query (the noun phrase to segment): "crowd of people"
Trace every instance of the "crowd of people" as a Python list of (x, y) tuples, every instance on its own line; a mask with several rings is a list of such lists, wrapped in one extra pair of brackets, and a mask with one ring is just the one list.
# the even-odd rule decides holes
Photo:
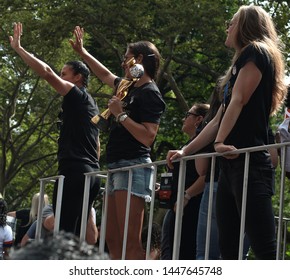
[[(209, 104), (194, 103), (183, 119), (182, 131), (189, 136), (189, 141), (176, 150), (169, 150), (167, 156), (167, 166), (172, 175), (172, 191), (168, 210), (163, 220), (162, 228), (154, 227), (156, 239), (152, 248), (151, 259), (172, 259), (179, 172), (179, 159), (185, 156), (201, 153), (217, 152), (221, 154), (217, 159), (214, 175), (209, 259), (238, 259), (243, 190), (243, 183), (245, 156), (233, 152), (239, 149), (273, 143), (269, 119), (282, 105), (287, 92), (285, 80), (285, 64), (282, 54), (282, 48), (273, 21), (268, 13), (260, 7), (252, 5), (240, 7), (227, 26), (225, 45), (235, 51), (229, 69), (219, 79)], [(151, 163), (151, 147), (157, 135), (162, 116), (166, 105), (155, 81), (160, 67), (161, 56), (156, 46), (147, 40), (128, 44), (121, 66), (124, 72), (124, 77), (117, 76), (86, 50), (83, 44), (84, 29), (76, 25), (74, 31), (74, 39), (70, 40), (71, 46), (83, 61), (67, 61), (58, 76), (49, 65), (30, 53), (21, 45), (22, 23), (15, 23), (13, 35), (9, 37), (11, 46), (23, 61), (62, 96), (62, 103), (59, 115), (58, 174), (65, 176), (61, 206), (60, 230), (72, 234), (69, 238), (80, 237), (85, 173), (99, 171), (100, 146), (99, 135), (101, 122), (105, 123), (109, 134), (106, 149), (106, 160), (109, 171), (125, 167)], [(145, 203), (150, 202), (153, 189), (153, 168), (146, 166), (127, 171), (109, 172), (106, 192), (107, 204), (106, 244), (110, 259), (144, 259), (144, 237), (147, 241), (144, 229)], [(271, 149), (251, 153), (249, 164), (247, 206), (245, 221), (244, 251), (245, 257), (250, 246), (257, 259), (276, 259), (276, 244), (275, 225), (271, 199), (274, 191), (274, 174), (277, 163), (277, 153)], [(211, 162), (207, 157), (187, 161), (183, 199), (183, 210), (179, 259), (206, 259), (206, 237), (211, 173)], [(5, 200), (0, 198), (0, 258), (9, 258), (9, 249), (13, 243), (12, 231), (6, 221), (7, 214), (21, 221), (14, 242), (15, 246), (14, 259), (61, 259), (55, 253), (57, 242), (41, 243), (47, 249), (53, 250), (51, 256), (41, 256), (39, 249), (27, 241), (34, 239), (37, 221), (41, 223), (42, 239), (50, 237), (54, 227), (54, 215), (57, 204), (58, 182), (55, 183), (51, 205), (46, 195), (41, 218), (37, 216), (39, 194), (33, 197), (31, 208), (9, 212)], [(115, 92), (108, 102), (107, 116), (100, 114), (97, 104), (87, 90), (90, 71)], [(91, 245), (97, 245), (98, 233), (93, 205), (100, 190), (100, 179), (93, 176), (90, 182), (86, 242)], [(124, 230), (128, 193), (130, 197), (129, 220), (127, 231)], [(91, 251), (89, 258), (108, 258)], [(125, 255), (123, 257), (123, 242), (125, 233), (127, 234)], [(69, 259), (72, 255), (65, 254), (62, 259)], [(33, 254), (25, 253), (26, 246)], [(20, 243), (24, 248), (18, 249)]]

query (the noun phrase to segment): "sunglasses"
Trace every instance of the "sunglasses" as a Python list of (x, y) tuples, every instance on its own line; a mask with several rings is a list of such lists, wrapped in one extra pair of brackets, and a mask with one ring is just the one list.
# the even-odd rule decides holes
[(198, 116), (200, 115), (190, 112), (186, 112), (185, 115), (185, 119), (191, 115), (194, 116)]

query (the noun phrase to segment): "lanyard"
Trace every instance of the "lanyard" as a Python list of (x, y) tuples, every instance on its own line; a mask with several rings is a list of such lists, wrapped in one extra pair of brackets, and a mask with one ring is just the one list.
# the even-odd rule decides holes
[(228, 91), (229, 81), (228, 81), (225, 86), (224, 88), (223, 99), (223, 103), (222, 104), (223, 108), (223, 112), (225, 112), (226, 100)]

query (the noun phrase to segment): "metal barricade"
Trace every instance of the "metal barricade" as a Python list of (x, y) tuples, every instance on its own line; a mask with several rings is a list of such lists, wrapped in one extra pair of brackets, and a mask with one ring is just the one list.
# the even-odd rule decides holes
[[(277, 259), (280, 259), (281, 253), (281, 245), (283, 242), (283, 251), (282, 258), (285, 258), (286, 242), (285, 227), (287, 231), (287, 223), (289, 219), (283, 218), (284, 204), (285, 180), (285, 162), (286, 146), (290, 145), (290, 143), (285, 143), (254, 147), (237, 150), (230, 154), (238, 154), (245, 153), (245, 162), (243, 188), (244, 189), (242, 203), (239, 248), (239, 259), (243, 259), (243, 249), (245, 224), (246, 202), (248, 182), (248, 177), (250, 156), (251, 152), (263, 150), (270, 148), (281, 148), (281, 173), (280, 200), (279, 215), (276, 219), (278, 223), (277, 232)], [(177, 198), (176, 216), (174, 232), (173, 257), (174, 260), (179, 258), (179, 251), (182, 223), (183, 199), (186, 165), (187, 160), (199, 158), (211, 158), (211, 163), (210, 184), (208, 214), (206, 236), (205, 259), (208, 259), (209, 254), (211, 226), (211, 221), (213, 197), (214, 174), (216, 158), (223, 155), (218, 153), (209, 153), (207, 154), (198, 154), (191, 156), (187, 156), (180, 159), (179, 176)], [(137, 165), (110, 170), (85, 173), (85, 178), (83, 202), (81, 226), (80, 238), (80, 242), (85, 241), (90, 184), (91, 177), (95, 176), (106, 179), (106, 185), (105, 189), (107, 189), (109, 180), (112, 173), (120, 171), (129, 171), (129, 179), (127, 199), (125, 219), (123, 244), (122, 253), (122, 259), (125, 259), (129, 217), (130, 201), (132, 185), (132, 172), (134, 168), (153, 168), (153, 186), (155, 186), (157, 178), (157, 170), (158, 166), (166, 165), (166, 160)], [(44, 189), (45, 182), (49, 182), (59, 179), (55, 224), (54, 235), (59, 231), (60, 209), (64, 176), (58, 176), (40, 179), (41, 186), (40, 188), (41, 200), (39, 205), (38, 214), (41, 217)], [(105, 242), (107, 215), (108, 194), (106, 190), (103, 199), (101, 223), (101, 232), (99, 242), (99, 249), (100, 253), (104, 253), (105, 249)], [(149, 259), (155, 197), (155, 193), (153, 190), (150, 204), (150, 208), (148, 226), (148, 236), (146, 248), (146, 259)], [(37, 223), (37, 230), (36, 239), (40, 238), (41, 223)], [(284, 230), (283, 241), (282, 240), (282, 230)]]
[(63, 186), (64, 178), (66, 178), (62, 175), (57, 175), (59, 176), (54, 176), (40, 179), (40, 196), (38, 208), (38, 216), (36, 228), (35, 240), (39, 241), (41, 237), (42, 221), (42, 213), (44, 201), (45, 187), (46, 183), (51, 182), (49, 183), (53, 182), (54, 183), (57, 179), (58, 181), (58, 188), (56, 206), (54, 228), (53, 234), (56, 235), (59, 231), (60, 216), (61, 210), (61, 206), (63, 190)]
[[(277, 252), (276, 259), (279, 259), (281, 254), (281, 235), (283, 219), (285, 192), (285, 166), (286, 146), (290, 146), (290, 142), (286, 143), (274, 144), (269, 145), (253, 147), (241, 149), (228, 153), (231, 154), (240, 154), (245, 153), (245, 164), (243, 186), (243, 193), (241, 215), (239, 248), (239, 260), (243, 259), (244, 232), (245, 228), (246, 199), (247, 195), (249, 162), (251, 152), (259, 151), (271, 148), (281, 148), (281, 158), (280, 201), (277, 236)], [(209, 255), (210, 237), (210, 231), (212, 210), (213, 198), (213, 185), (215, 161), (215, 157), (223, 156), (219, 153), (213, 153), (209, 154), (197, 154), (193, 156), (187, 156), (179, 159), (180, 163), (179, 173), (178, 190), (177, 202), (176, 219), (174, 235), (173, 255), (173, 259), (177, 260), (179, 256), (179, 251), (182, 221), (182, 211), (184, 187), (184, 182), (185, 180), (184, 175), (186, 171), (186, 165), (184, 164), (187, 160), (194, 159), (201, 157), (211, 157), (212, 161), (211, 171), (209, 204), (207, 224), (206, 240), (205, 259), (207, 260)]]
[[(186, 161), (195, 158), (211, 158), (212, 163), (211, 168), (209, 202), (206, 237), (205, 259), (208, 259), (210, 242), (210, 230), (213, 199), (213, 190), (214, 172), (216, 157), (222, 156), (222, 154), (216, 153), (211, 153), (207, 154), (197, 154), (193, 156), (189, 156), (179, 159), (180, 163), (179, 174), (177, 202), (175, 227), (174, 232), (173, 259), (178, 259), (182, 224), (183, 200), (184, 187), (186, 167)], [(264, 150), (267, 148), (281, 148), (281, 176), (280, 199), (280, 211), (278, 220), (279, 224), (278, 228), (278, 232), (281, 231), (282, 225), (280, 221), (282, 221), (284, 194), (285, 177), (284, 175), (285, 161), (285, 156), (286, 146), (290, 144), (290, 143), (284, 143), (241, 149), (230, 153), (233, 154), (238, 154), (245, 153), (245, 163), (243, 189), (244, 189), (242, 201), (239, 248), (239, 259), (243, 259), (244, 232), (245, 228), (246, 199), (247, 195), (248, 178), (250, 154), (255, 151)], [(124, 236), (122, 254), (122, 259), (125, 259), (129, 216), (130, 199), (132, 184), (132, 170), (135, 168), (154, 167), (154, 178), (153, 183), (155, 186), (157, 175), (157, 167), (160, 165), (166, 165), (166, 161), (160, 161), (148, 164), (144, 164), (127, 167), (106, 171), (105, 172), (107, 178), (106, 187), (107, 188), (108, 181), (111, 174), (118, 171), (129, 171), (129, 181), (124, 232)], [(107, 206), (107, 193), (105, 192), (102, 215), (100, 242), (99, 252), (104, 252), (106, 227), (107, 213), (106, 204)], [(150, 247), (152, 228), (155, 192), (152, 192), (152, 196), (149, 215), (148, 236), (146, 250), (146, 258), (148, 258), (150, 251)], [(278, 233), (277, 236), (277, 260), (280, 253), (280, 248), (281, 240)], [(85, 174), (86, 177), (91, 176), (98, 176), (103, 173), (104, 175), (104, 171), (99, 171), (97, 172), (89, 173)]]
[[(277, 245), (280, 249), (279, 252), (279, 256), (277, 253), (277, 259), (285, 260), (286, 255), (287, 243), (288, 224), (290, 222), (290, 218), (287, 218), (283, 217), (282, 222), (281, 224), (280, 222), (280, 226), (282, 225), (281, 229), (280, 227), (280, 232), (278, 231), (277, 235), (281, 234), (280, 242), (278, 243), (277, 241)], [(279, 229), (279, 217), (275, 216), (275, 219), (278, 224), (277, 227), (277, 229)]]

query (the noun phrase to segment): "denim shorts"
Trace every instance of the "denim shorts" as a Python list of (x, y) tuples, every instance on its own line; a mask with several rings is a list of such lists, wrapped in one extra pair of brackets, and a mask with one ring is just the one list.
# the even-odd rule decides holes
[[(153, 166), (147, 166), (149, 167), (135, 168), (132, 171), (132, 184), (131, 193), (136, 196), (144, 198), (146, 202), (151, 202), (151, 195), (153, 183)], [(129, 171), (118, 171), (116, 172), (110, 173), (110, 179), (108, 189), (109, 194), (117, 190), (128, 190), (128, 183)], [(128, 160), (122, 159), (116, 162), (108, 164), (108, 169), (114, 169), (136, 165), (144, 164), (152, 162), (150, 157), (141, 157), (134, 159)]]

